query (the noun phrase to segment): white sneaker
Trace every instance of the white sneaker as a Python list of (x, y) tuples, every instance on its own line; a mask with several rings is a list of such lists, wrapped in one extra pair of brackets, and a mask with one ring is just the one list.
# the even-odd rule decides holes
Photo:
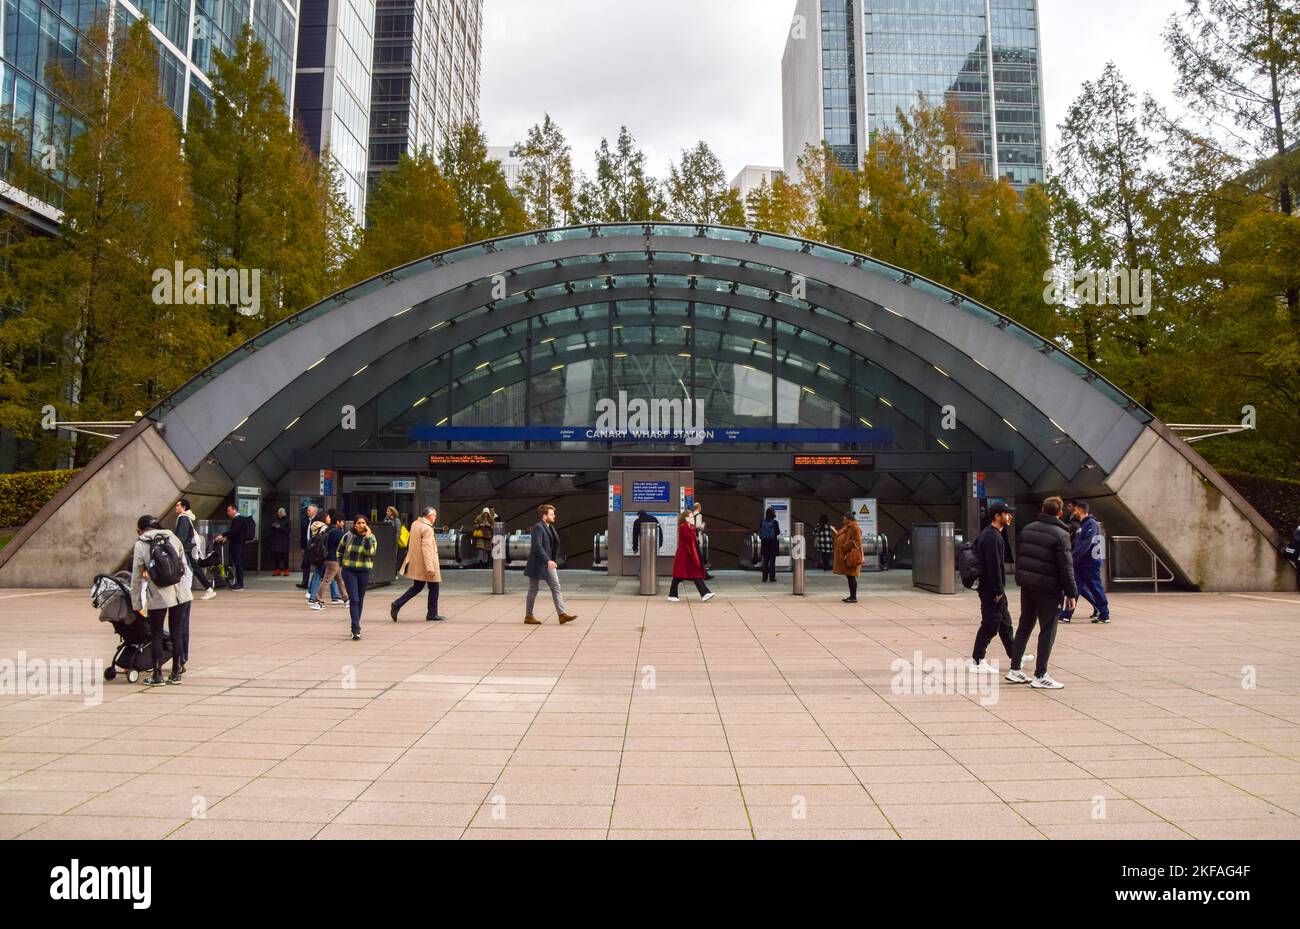
[(1033, 654), (1025, 654), (1022, 659), (1022, 669), (1024, 665), (1025, 665), (1033, 662), (1036, 656)]
[(214, 598), (217, 596), (215, 588), (209, 588), (202, 596), (200, 599), (205, 600), (209, 600)]
[(331, 602), (334, 605), (345, 605), (346, 601), (339, 599), (332, 599)]
[(1030, 685), (1035, 689), (1040, 689), (1057, 690), (1064, 689), (1064, 685), (1055, 681), (1050, 675), (1046, 675), (1041, 678), (1035, 678)]
[(671, 596), (667, 598), (668, 602), (673, 603), (679, 603), (681, 598), (675, 597), (671, 597)]
[(1011, 670), (1006, 676), (1006, 680), (1013, 684), (1026, 684), (1032, 681), (1023, 671), (1015, 670)]
[(716, 595), (715, 593), (711, 592), (702, 597), (702, 602), (706, 603), (712, 600)]
[(318, 601), (314, 601), (310, 604), (309, 608), (315, 611), (320, 611), (324, 609), (324, 607), (322, 603)]
[(313, 599), (313, 595), (309, 592), (304, 594), (304, 596), (307, 601), (311, 601)]
[(985, 659), (976, 664), (973, 659), (969, 667), (973, 673), (990, 674), (995, 674), (999, 673), (997, 667), (990, 665)]

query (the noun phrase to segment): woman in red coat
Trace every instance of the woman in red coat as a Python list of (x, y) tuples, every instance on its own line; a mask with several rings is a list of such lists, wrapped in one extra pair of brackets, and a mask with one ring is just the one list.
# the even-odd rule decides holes
[(704, 583), (705, 573), (698, 551), (697, 538), (692, 511), (686, 509), (679, 515), (677, 551), (673, 568), (673, 579), (668, 600), (673, 603), (680, 602), (679, 594), (679, 585), (684, 580), (693, 581), (704, 602), (708, 602), (715, 596)]

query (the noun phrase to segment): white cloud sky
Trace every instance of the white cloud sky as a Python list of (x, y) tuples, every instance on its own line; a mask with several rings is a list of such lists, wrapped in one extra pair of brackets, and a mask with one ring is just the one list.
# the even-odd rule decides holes
[[(794, 0), (485, 0), (481, 116), (491, 144), (512, 144), (548, 111), (566, 132), (578, 167), (588, 172), (601, 137), (615, 137), (626, 122), (646, 154), (653, 174), (662, 177), (683, 148), (705, 139), (720, 157), (730, 179), (746, 164), (780, 165), (782, 148), (780, 63)], [(1159, 36), (1168, 18), (1184, 8), (1183, 0), (1040, 0), (1046, 105), (1050, 140), (1082, 82), (1099, 75), (1107, 60), (1114, 59), (1134, 88), (1172, 104), (1173, 72)]]

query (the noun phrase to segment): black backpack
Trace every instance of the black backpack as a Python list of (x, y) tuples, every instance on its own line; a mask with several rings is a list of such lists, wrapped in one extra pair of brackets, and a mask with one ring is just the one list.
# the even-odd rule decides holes
[(150, 540), (149, 560), (147, 568), (150, 579), (156, 587), (163, 588), (170, 587), (180, 583), (184, 576), (185, 570), (184, 564), (166, 535), (159, 535)]
[(319, 566), (323, 564), (325, 560), (325, 541), (328, 534), (328, 529), (321, 529), (312, 539), (308, 547), (307, 552), (309, 563), (313, 566)]
[(982, 566), (974, 542), (966, 542), (957, 548), (956, 559), (956, 565), (963, 584), (968, 589), (974, 589), (982, 578)]

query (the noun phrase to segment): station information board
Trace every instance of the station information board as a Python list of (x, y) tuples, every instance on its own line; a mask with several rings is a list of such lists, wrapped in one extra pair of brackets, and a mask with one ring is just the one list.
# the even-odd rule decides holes
[(454, 470), (509, 470), (511, 457), (507, 454), (477, 453), (465, 453), (447, 452), (447, 453), (429, 453), (429, 465), (431, 469)]
[(793, 461), (793, 469), (797, 471), (811, 471), (824, 470), (835, 471), (858, 470), (873, 470), (875, 466), (875, 456), (871, 455), (836, 454), (824, 455), (795, 455)]

